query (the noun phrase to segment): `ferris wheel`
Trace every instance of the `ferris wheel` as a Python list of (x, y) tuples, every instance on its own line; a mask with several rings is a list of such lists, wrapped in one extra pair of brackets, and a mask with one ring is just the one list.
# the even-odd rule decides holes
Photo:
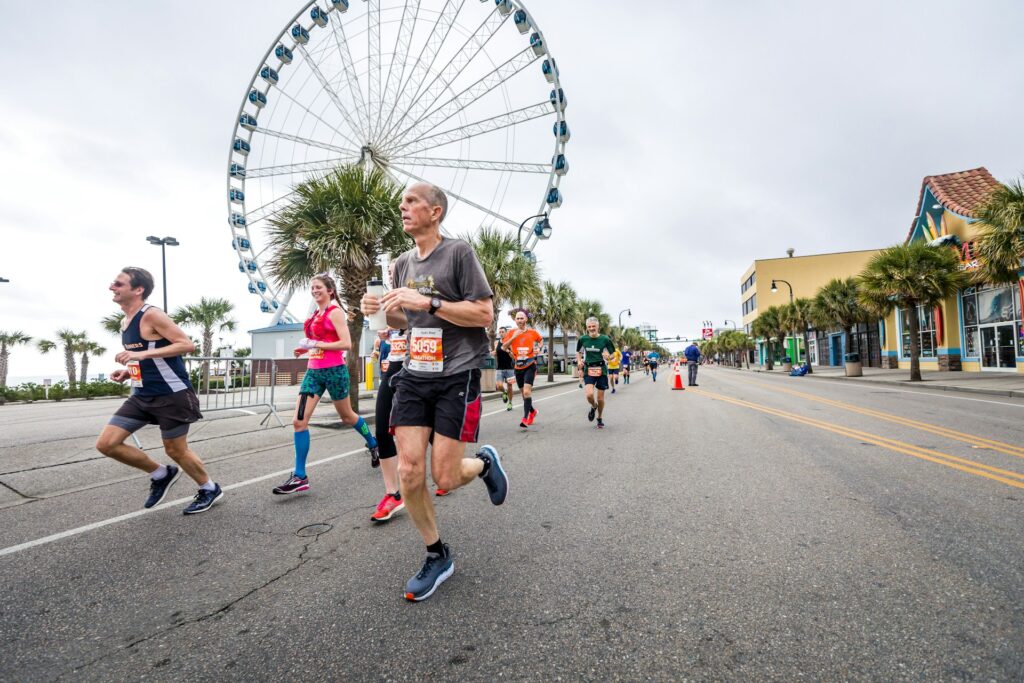
[(234, 126), (227, 168), (228, 219), (241, 272), (249, 278), (248, 291), (259, 298), (262, 312), (274, 314), (273, 323), (302, 319), (288, 311), (293, 292), (270, 282), (263, 272), (269, 221), (292, 200), (295, 187), (307, 178), (355, 162), (381, 170), (401, 186), (424, 180), (442, 188), (450, 198), (446, 229), (460, 233), (494, 225), (517, 234), (524, 255), (533, 261), (538, 241), (551, 236), (550, 213), (563, 203), (559, 183), (569, 169), (564, 150), (571, 134), (565, 116), (567, 100), (559, 80), (559, 70), (541, 30), (521, 1), (505, 0), (318, 0), (303, 6), (271, 44), (247, 86)]

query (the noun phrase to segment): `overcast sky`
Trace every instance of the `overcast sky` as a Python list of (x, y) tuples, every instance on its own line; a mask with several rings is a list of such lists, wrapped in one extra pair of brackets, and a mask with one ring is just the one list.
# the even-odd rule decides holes
[[(792, 246), (798, 255), (882, 247), (902, 240), (911, 221), (923, 176), (984, 166), (1003, 182), (1024, 174), (1024, 40), (1024, 4), (1018, 0), (822, 1), (785, 2), (653, 0), (639, 2), (532, 0), (528, 4), (559, 64), (573, 137), (567, 148), (572, 168), (562, 185), (566, 203), (554, 214), (555, 236), (538, 250), (545, 277), (570, 281), (581, 295), (601, 300), (612, 315), (632, 307), (632, 323), (650, 322), (667, 334), (694, 334), (702, 320), (740, 319), (740, 276), (755, 258), (781, 257)], [(245, 290), (225, 220), (224, 165), (239, 101), (260, 58), (302, 3), (285, 0), (49, 3), (0, 0), (0, 28), (6, 55), (0, 102), (0, 278), (0, 329), (51, 338), (57, 328), (87, 329), (93, 339), (113, 349), (118, 341), (102, 332), (97, 321), (114, 310), (106, 285), (123, 265), (147, 266), (159, 279), (159, 249), (146, 243), (146, 235), (175, 235), (183, 245), (167, 251), (171, 309), (208, 294), (232, 299), (241, 333), (225, 337), (248, 346), (246, 331), (269, 322)], [(62, 374), (62, 358), (19, 347), (11, 358), (11, 376)], [(114, 370), (110, 353), (92, 371)], [(162, 304), (159, 286), (150, 302)]]

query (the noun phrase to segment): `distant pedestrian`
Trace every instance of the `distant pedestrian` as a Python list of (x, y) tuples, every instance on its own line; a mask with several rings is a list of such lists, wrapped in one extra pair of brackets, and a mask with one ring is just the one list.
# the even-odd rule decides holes
[(698, 369), (698, 365), (701, 359), (700, 349), (695, 342), (691, 342), (691, 344), (685, 349), (684, 354), (687, 360), (688, 374), (688, 382), (689, 386), (699, 386), (696, 381)]

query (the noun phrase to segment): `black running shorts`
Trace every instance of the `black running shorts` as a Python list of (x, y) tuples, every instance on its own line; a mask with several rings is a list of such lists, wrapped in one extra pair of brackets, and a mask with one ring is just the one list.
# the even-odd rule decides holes
[(187, 389), (170, 394), (155, 396), (130, 396), (115, 413), (107, 423), (133, 433), (147, 424), (160, 425), (162, 439), (173, 439), (187, 434), (191, 423), (201, 420), (202, 416), (198, 398), (193, 390)]
[(518, 388), (521, 389), (527, 384), (532, 386), (535, 382), (537, 367), (535, 363), (523, 368), (519, 368), (515, 369), (515, 377)]
[(473, 369), (449, 376), (425, 378), (402, 371), (392, 379), (392, 387), (395, 391), (390, 421), (391, 433), (401, 426), (431, 427), (438, 434), (463, 442), (477, 442), (482, 406), (480, 381), (481, 373), (479, 369)]

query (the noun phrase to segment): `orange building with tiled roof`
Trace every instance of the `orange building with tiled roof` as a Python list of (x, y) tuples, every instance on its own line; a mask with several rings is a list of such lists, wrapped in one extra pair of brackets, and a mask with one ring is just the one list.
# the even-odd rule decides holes
[[(1024, 286), (983, 285), (969, 288), (931, 310), (918, 309), (921, 330), (922, 370), (1009, 371), (1024, 372), (1024, 329), (1022, 325), (1021, 302)], [(964, 271), (978, 268), (974, 248), (978, 233), (976, 222), (978, 209), (1000, 184), (984, 167), (923, 178), (916, 211), (906, 242), (923, 240), (959, 250)], [(909, 367), (909, 331), (906, 316), (901, 312), (895, 312), (884, 322), (883, 367)]]

